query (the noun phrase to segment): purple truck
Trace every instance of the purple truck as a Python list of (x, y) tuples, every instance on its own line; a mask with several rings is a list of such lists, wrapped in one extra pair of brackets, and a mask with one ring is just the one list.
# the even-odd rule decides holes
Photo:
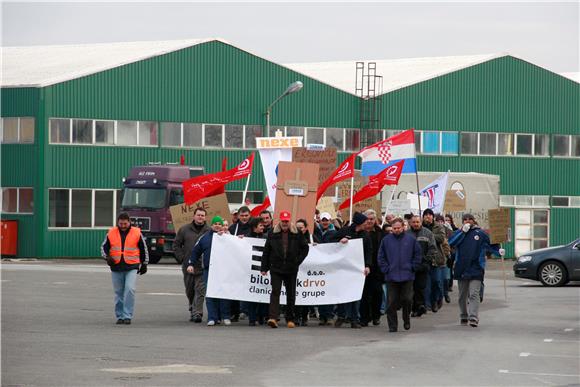
[(173, 243), (176, 234), (169, 209), (173, 205), (184, 203), (182, 182), (192, 177), (204, 175), (204, 167), (194, 167), (182, 165), (153, 165), (133, 167), (130, 171), (129, 176), (123, 179), (124, 185), (120, 210), (128, 212), (134, 225), (140, 228), (147, 241), (151, 263), (156, 263), (164, 256), (174, 256)]

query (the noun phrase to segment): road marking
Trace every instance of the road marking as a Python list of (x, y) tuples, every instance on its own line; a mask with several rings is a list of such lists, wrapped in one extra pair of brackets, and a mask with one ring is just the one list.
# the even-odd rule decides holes
[(184, 294), (178, 293), (144, 293), (148, 295), (165, 296), (181, 296)]
[(523, 285), (531, 285), (534, 283), (528, 282), (523, 282)]
[(54, 282), (51, 284), (58, 285), (65, 285), (69, 283), (67, 282)]
[(551, 338), (547, 339), (542, 340), (547, 343), (558, 342), (563, 342), (576, 343), (580, 343), (580, 341), (576, 340), (555, 340)]
[(198, 365), (176, 364), (172, 364), (172, 365), (146, 367), (115, 368), (111, 368), (101, 369), (101, 371), (110, 372), (114, 372), (132, 374), (170, 374), (179, 373), (202, 374), (230, 374), (232, 373), (231, 369), (223, 366), (204, 366)]
[(499, 373), (508, 374), (521, 375), (525, 375), (546, 376), (552, 376), (571, 377), (580, 377), (580, 374), (564, 374), (544, 373), (520, 372), (499, 369)]
[(567, 328), (563, 330), (566, 332), (570, 332), (574, 330), (573, 328)]
[(545, 357), (564, 358), (579, 358), (580, 356), (570, 355), (560, 355), (540, 354), (534, 354), (526, 352), (523, 352), (518, 355), (521, 357)]

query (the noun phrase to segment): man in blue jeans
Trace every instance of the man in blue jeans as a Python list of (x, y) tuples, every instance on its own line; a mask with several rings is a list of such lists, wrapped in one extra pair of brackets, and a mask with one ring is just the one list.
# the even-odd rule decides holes
[(119, 214), (117, 221), (117, 226), (110, 229), (101, 247), (101, 254), (111, 269), (112, 279), (115, 295), (115, 315), (117, 319), (116, 324), (121, 324), (130, 325), (133, 317), (135, 298), (135, 290), (137, 274), (143, 275), (147, 272), (148, 256), (148, 252), (145, 241), (139, 228), (131, 226), (129, 215), (125, 212)]
[[(198, 260), (202, 260), (203, 278), (207, 288), (211, 255), (212, 241), (216, 234), (223, 235), (223, 219), (219, 216), (215, 216), (211, 221), (211, 229), (200, 238), (194, 247), (192, 251), (187, 269), (187, 273), (195, 273), (195, 266)], [(215, 326), (223, 318), (224, 325), (228, 326), (231, 325), (230, 314), (230, 300), (205, 297), (208, 314), (208, 321), (207, 326)]]

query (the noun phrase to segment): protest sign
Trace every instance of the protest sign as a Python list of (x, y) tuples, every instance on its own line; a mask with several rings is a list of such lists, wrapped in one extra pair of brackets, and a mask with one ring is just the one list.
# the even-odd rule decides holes
[(332, 219), (336, 219), (336, 214), (335, 203), (334, 203), (332, 198), (330, 197), (322, 197), (318, 202), (316, 208), (321, 214), (325, 212), (327, 212), (331, 215)]
[(218, 215), (227, 220), (229, 219), (230, 213), (226, 193), (217, 195), (203, 199), (191, 205), (181, 204), (175, 205), (170, 207), (170, 211), (175, 231), (176, 232), (184, 225), (191, 223), (193, 220), (195, 209), (199, 207), (203, 208), (207, 211), (206, 218), (209, 222), (214, 216)]
[(511, 221), (510, 210), (507, 208), (500, 208), (496, 209), (492, 209), (488, 210), (489, 227), (490, 239), (492, 244), (508, 242), (509, 238), (510, 231), (511, 225)]
[[(320, 244), (310, 247), (309, 253), (299, 270), (296, 289), (296, 305), (326, 305), (341, 304), (361, 299), (364, 282), (364, 263), (362, 239), (354, 239), (345, 244), (337, 243)], [(206, 296), (210, 297), (255, 302), (268, 303), (271, 291), (270, 275), (262, 276), (260, 272), (262, 252), (266, 240), (253, 238), (239, 238), (228, 234), (220, 235), (214, 234), (213, 238)], [(285, 291), (283, 287), (280, 301), (282, 305), (286, 303)]]
[[(306, 148), (292, 148), (292, 162), (311, 163), (319, 165), (319, 178), (318, 185), (320, 186), (332, 173), (336, 169), (337, 155), (337, 149), (333, 147), (320, 150), (310, 150)], [(334, 196), (335, 187), (330, 187), (323, 193), (327, 196)]]

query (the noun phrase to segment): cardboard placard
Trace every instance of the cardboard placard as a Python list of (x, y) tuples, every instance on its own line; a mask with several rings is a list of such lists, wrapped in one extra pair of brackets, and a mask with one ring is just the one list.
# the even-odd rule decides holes
[(447, 190), (446, 197), (444, 205), (444, 212), (459, 211), (464, 211), (466, 208), (466, 196), (465, 191), (459, 190)]
[[(337, 166), (337, 149), (333, 147), (320, 150), (310, 150), (306, 148), (292, 148), (292, 162), (311, 163), (319, 165), (319, 179), (318, 184), (319, 186), (330, 176)], [(335, 188), (332, 186), (325, 191), (323, 195), (330, 196), (334, 196)]]
[[(316, 193), (318, 186), (318, 177), (319, 169), (318, 164), (290, 162), (285, 162), (281, 161), (278, 165), (278, 172), (276, 198), (274, 213), (274, 218), (276, 222), (279, 218), (280, 212), (284, 210), (290, 211), (292, 217), (291, 221), (294, 223), (299, 219), (305, 219), (308, 223), (308, 227), (311, 233), (313, 232), (314, 221), (313, 220), (316, 208)], [(289, 191), (290, 194), (286, 194), (287, 182), (292, 182), (292, 186), (300, 186), (301, 193)]]
[(174, 227), (175, 233), (184, 225), (191, 223), (193, 220), (195, 209), (199, 207), (203, 208), (207, 211), (206, 216), (206, 221), (209, 223), (214, 216), (218, 215), (226, 220), (230, 221), (230, 213), (226, 194), (224, 193), (214, 196), (205, 198), (191, 205), (181, 204), (175, 205), (170, 207), (170, 211)]
[(335, 204), (333, 201), (332, 197), (323, 196), (320, 200), (319, 199), (316, 209), (318, 209), (321, 214), (325, 212), (327, 212), (331, 215), (332, 219), (336, 219), (336, 213)]
[[(376, 199), (374, 196), (353, 204), (353, 212), (363, 212), (368, 209), (372, 209), (376, 211), (378, 217), (380, 217), (382, 212), (381, 207), (381, 201)], [(351, 186), (350, 178), (338, 183), (338, 197), (339, 199), (337, 205), (339, 205), (350, 198)], [(365, 185), (365, 180), (361, 175), (359, 170), (355, 170), (355, 174), (353, 186), (353, 196)], [(350, 212), (349, 206), (340, 211), (343, 220), (348, 220)]]
[(497, 209), (492, 209), (488, 210), (489, 228), (490, 235), (490, 239), (492, 244), (508, 242), (510, 240), (511, 228), (511, 221), (510, 210), (507, 208), (499, 208)]
[(389, 214), (402, 215), (409, 213), (411, 208), (411, 201), (408, 199), (394, 199), (388, 203), (388, 208), (386, 212)]

